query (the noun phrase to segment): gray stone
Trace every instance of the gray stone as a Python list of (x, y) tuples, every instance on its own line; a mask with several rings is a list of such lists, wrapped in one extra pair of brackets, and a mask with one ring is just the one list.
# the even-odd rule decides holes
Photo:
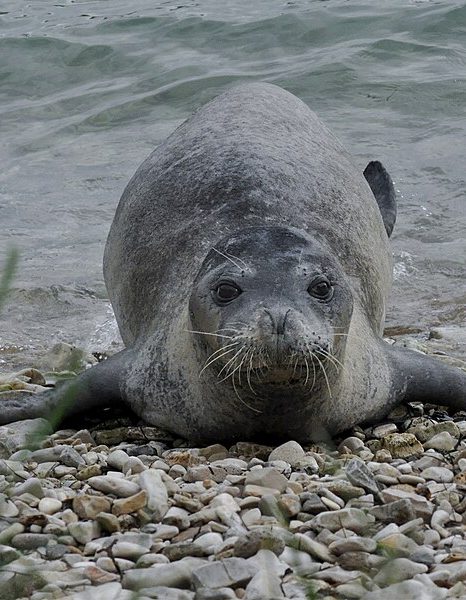
[(82, 521), (84, 522), (69, 523), (68, 528), (69, 532), (77, 542), (83, 545), (100, 536), (100, 527), (97, 522), (89, 521)]
[(277, 490), (282, 493), (288, 485), (288, 479), (283, 475), (270, 466), (262, 469), (258, 468), (247, 472), (245, 484), (250, 485), (263, 487)]
[(395, 523), (399, 525), (413, 520), (416, 515), (409, 499), (405, 498), (384, 504), (375, 506), (369, 509), (369, 512), (379, 521), (386, 523)]
[(415, 513), (415, 517), (421, 517), (426, 520), (430, 518), (434, 510), (434, 505), (422, 496), (413, 492), (409, 492), (403, 489), (390, 487), (383, 490), (381, 493), (382, 500), (387, 503), (396, 501), (401, 499), (405, 499), (409, 501)]
[(86, 465), (85, 461), (79, 453), (71, 446), (65, 446), (59, 456), (59, 459), (61, 463), (67, 466), (72, 467), (78, 468)]
[(98, 588), (91, 586), (86, 586), (83, 591), (76, 592), (66, 596), (66, 600), (96, 600), (96, 596), (100, 600), (134, 600), (133, 592), (123, 590), (119, 582), (110, 582), (98, 586)]
[(38, 506), (38, 510), (44, 514), (51, 515), (61, 510), (62, 506), (62, 502), (60, 500), (53, 498), (45, 497), (40, 500)]
[(195, 596), (195, 593), (191, 591), (167, 587), (165, 586), (155, 586), (150, 588), (144, 588), (140, 590), (138, 595), (138, 599), (151, 598), (163, 600), (194, 600)]
[(428, 567), (424, 564), (416, 563), (409, 559), (401, 557), (402, 558), (395, 558), (387, 562), (374, 577), (374, 582), (383, 587), (409, 579), (412, 579), (416, 574), (425, 573), (428, 571)]
[(396, 599), (401, 600), (442, 600), (447, 598), (448, 590), (439, 588), (432, 583), (429, 585), (418, 580), (405, 581), (392, 585), (381, 590), (376, 590), (366, 593), (361, 600), (392, 600)]
[(124, 450), (120, 449), (116, 449), (108, 454), (107, 459), (107, 464), (111, 467), (123, 472), (123, 467), (130, 457)]
[(5, 565), (19, 558), (21, 554), (15, 549), (10, 546), (4, 545), (0, 545), (0, 565), (4, 566)]
[(432, 449), (447, 452), (453, 451), (459, 441), (446, 431), (433, 435), (428, 441), (424, 443), (424, 449)]
[(32, 550), (36, 549), (40, 547), (46, 547), (49, 542), (50, 541), (55, 539), (55, 536), (49, 534), (37, 533), (20, 533), (15, 535), (11, 541), (12, 546), (13, 546), (19, 550)]
[(248, 558), (256, 554), (261, 549), (267, 549), (278, 555), (282, 553), (285, 547), (285, 542), (278, 532), (268, 527), (263, 527), (254, 529), (238, 537), (234, 545), (234, 553), (236, 557)]
[(12, 454), (24, 448), (31, 448), (44, 435), (51, 433), (52, 428), (49, 422), (41, 418), (31, 419), (11, 423), (0, 427), (0, 458), (4, 458), (8, 459)]
[(333, 563), (335, 559), (328, 550), (327, 546), (322, 543), (321, 542), (303, 534), (297, 533), (292, 538), (292, 546), (298, 550), (304, 551), (314, 558), (316, 558), (320, 561), (324, 562)]
[(119, 497), (129, 497), (139, 492), (141, 488), (135, 483), (124, 478), (110, 475), (103, 476), (98, 476), (92, 477), (87, 480), (90, 486), (106, 494), (113, 494)]
[(261, 550), (253, 560), (257, 566), (257, 571), (247, 586), (245, 592), (244, 600), (278, 600), (284, 597), (281, 587), (281, 581), (280, 576), (284, 571), (282, 564), (278, 559), (275, 554), (268, 550)]
[(41, 480), (35, 477), (28, 477), (30, 478), (18, 485), (12, 491), (14, 496), (19, 496), (23, 494), (30, 494), (40, 499), (44, 497), (44, 493)]
[(202, 565), (206, 565), (206, 561), (202, 559), (190, 557), (168, 564), (158, 564), (148, 568), (144, 568), (126, 571), (123, 575), (122, 586), (127, 589), (136, 590), (158, 586), (163, 586), (183, 589), (190, 588), (193, 570), (199, 571)]
[(204, 588), (200, 588), (196, 593), (195, 600), (237, 600), (238, 597), (235, 593), (231, 588), (218, 588), (214, 589)]
[(279, 446), (272, 451), (267, 459), (270, 461), (280, 460), (289, 463), (293, 468), (297, 464), (299, 460), (305, 456), (305, 452), (299, 443), (295, 441), (289, 441)]
[(359, 459), (351, 459), (348, 463), (346, 469), (346, 474), (348, 479), (353, 485), (364, 488), (367, 491), (377, 495), (379, 492), (379, 487), (372, 473), (365, 463)]
[(117, 542), (112, 548), (112, 554), (114, 557), (123, 558), (134, 561), (147, 552), (147, 548), (141, 545), (122, 540)]
[(366, 533), (370, 527), (375, 521), (374, 517), (357, 508), (343, 508), (345, 509), (324, 512), (319, 514), (313, 518), (312, 525), (317, 528), (328, 529), (334, 532), (342, 528), (349, 529), (358, 534)]
[(147, 492), (147, 509), (152, 513), (155, 520), (160, 521), (166, 514), (169, 508), (168, 503), (168, 493), (160, 471), (151, 468), (141, 472), (138, 479), (140, 487)]
[(453, 471), (447, 468), (438, 466), (433, 466), (423, 470), (420, 475), (427, 480), (432, 480), (441, 483), (449, 483), (453, 481), (454, 474)]
[(343, 538), (340, 540), (336, 540), (329, 545), (328, 549), (335, 555), (339, 556), (347, 552), (366, 552), (371, 553), (376, 551), (377, 543), (371, 538), (356, 536), (352, 536), (347, 538)]
[(17, 506), (3, 494), (0, 494), (0, 517), (5, 518), (13, 518), (18, 516), (19, 512)]
[(193, 584), (196, 589), (203, 588), (243, 587), (250, 581), (257, 571), (257, 566), (246, 559), (234, 557), (220, 561), (216, 561), (205, 565), (198, 568), (193, 571)]

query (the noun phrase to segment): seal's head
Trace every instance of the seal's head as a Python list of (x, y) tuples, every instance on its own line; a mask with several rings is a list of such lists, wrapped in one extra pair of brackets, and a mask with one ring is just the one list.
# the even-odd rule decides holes
[(310, 393), (332, 395), (332, 387), (338, 379), (353, 309), (352, 291), (342, 270), (333, 253), (327, 250), (316, 240), (288, 227), (266, 226), (246, 229), (218, 242), (205, 259), (196, 278), (189, 304), (192, 328), (199, 351), (205, 355), (202, 371), (216, 372), (218, 381), (230, 381), (235, 390), (241, 389), (251, 397), (269, 400), (277, 397), (305, 395), (308, 399)]

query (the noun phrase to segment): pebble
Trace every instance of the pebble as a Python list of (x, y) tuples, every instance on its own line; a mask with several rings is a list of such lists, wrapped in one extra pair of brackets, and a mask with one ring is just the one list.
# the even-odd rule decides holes
[(268, 457), (268, 461), (278, 461), (276, 460), (284, 461), (293, 467), (297, 465), (301, 459), (305, 456), (305, 452), (301, 445), (295, 441), (290, 441), (281, 445), (276, 448), (270, 453)]
[(118, 477), (110, 475), (106, 475), (104, 476), (99, 476), (91, 477), (88, 481), (89, 485), (95, 489), (107, 494), (112, 494), (119, 497), (126, 497), (131, 496), (140, 491), (140, 487), (137, 484), (122, 477)]
[(453, 451), (459, 441), (454, 437), (447, 431), (445, 431), (435, 435), (428, 440), (424, 445), (424, 449), (431, 449), (448, 452)]
[[(409, 417), (366, 429), (356, 428), (333, 448), (304, 445), (292, 440), (275, 448), (241, 441), (229, 449), (219, 443), (203, 448), (184, 447), (188, 444), (162, 435), (156, 429), (120, 426), (108, 433), (64, 430), (44, 440), (42, 447), (5, 452), (0, 460), (0, 560), (10, 571), (0, 570), (0, 597), (12, 598), (19, 584), (31, 586), (31, 600), (50, 600), (61, 597), (91, 600), (98, 591), (99, 600), (129, 600), (134, 590), (144, 599), (160, 596), (167, 600), (279, 600), (306, 600), (303, 577), (312, 581), (314, 595), (325, 600), (351, 598), (466, 598), (466, 544), (464, 540), (466, 473), (466, 419), (436, 422), (432, 409), (426, 408), (426, 417)], [(30, 578), (31, 565), (38, 576)]]

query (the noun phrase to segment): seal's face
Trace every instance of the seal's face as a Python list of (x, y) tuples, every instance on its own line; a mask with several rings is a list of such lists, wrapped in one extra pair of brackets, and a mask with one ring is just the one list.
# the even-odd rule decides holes
[(341, 269), (330, 252), (326, 252), (318, 242), (285, 227), (262, 227), (248, 229), (221, 241), (209, 252), (198, 273), (190, 300), (191, 323), (199, 351), (205, 354), (203, 371), (216, 371), (218, 381), (230, 381), (235, 390), (242, 389), (247, 393), (265, 398), (291, 391), (292, 395), (322, 391), (329, 395), (340, 371), (353, 305), (351, 290)]

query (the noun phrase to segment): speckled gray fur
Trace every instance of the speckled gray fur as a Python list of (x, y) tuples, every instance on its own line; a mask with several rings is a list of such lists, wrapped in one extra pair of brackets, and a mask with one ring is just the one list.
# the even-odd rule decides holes
[[(302, 101), (277, 86), (255, 83), (234, 87), (200, 109), (151, 154), (130, 181), (120, 201), (105, 249), (104, 275), (122, 337), (128, 349), (78, 378), (81, 402), (73, 410), (122, 399), (144, 420), (189, 438), (202, 440), (279, 438), (304, 440), (326, 437), (360, 422), (374, 421), (385, 416), (394, 405), (405, 400), (428, 400), (466, 408), (466, 374), (413, 352), (388, 346), (380, 339), (393, 270), (388, 234), (392, 232), (396, 211), (392, 184), (380, 162), (366, 172), (370, 186), (337, 140)], [(225, 322), (222, 310), (211, 301), (210, 277), (214, 269), (227, 270), (221, 254), (215, 259), (216, 248), (237, 248), (239, 260), (252, 265), (250, 272), (234, 273), (247, 287), (236, 305), (252, 343), (267, 346), (278, 331), (265, 332), (264, 315), (289, 314), (284, 338), (290, 351), (304, 338), (313, 348), (321, 327), (327, 346), (344, 366), (341, 370), (327, 364), (327, 383), (319, 369), (313, 387), (301, 383), (261, 388), (260, 377), (254, 372), (254, 395), (243, 385), (238, 396), (229, 377), (221, 382), (215, 367), (199, 373), (211, 353), (220, 345), (191, 332), (199, 321), (214, 332)], [(302, 274), (327, 269), (335, 272), (335, 300), (325, 305), (310, 302)], [(59, 394), (6, 406), (3, 422), (40, 414), (58, 399)], [(303, 255), (307, 261), (301, 274), (297, 259)], [(267, 369), (274, 373), (283, 356)], [(288, 239), (286, 251), (280, 244), (281, 236)], [(333, 331), (345, 332), (345, 336), (332, 338)], [(297, 378), (305, 378), (301, 361)]]

